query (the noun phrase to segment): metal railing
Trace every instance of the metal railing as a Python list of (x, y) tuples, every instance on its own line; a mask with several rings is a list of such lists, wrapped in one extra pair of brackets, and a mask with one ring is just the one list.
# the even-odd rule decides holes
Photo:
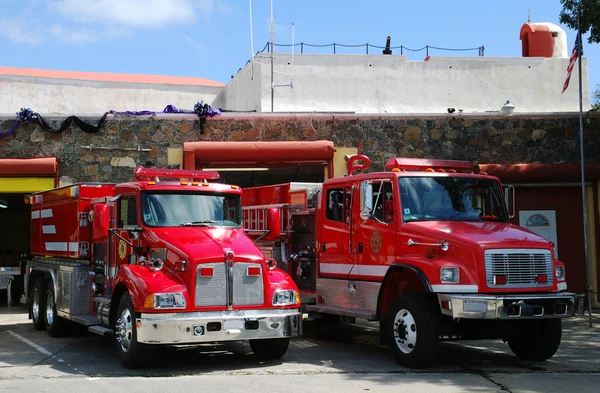
[(271, 53), (272, 49), (279, 47), (283, 48), (300, 47), (300, 54), (305, 54), (305, 48), (324, 48), (331, 47), (333, 55), (338, 53), (339, 48), (364, 48), (366, 54), (378, 49), (400, 50), (400, 54), (403, 55), (405, 51), (414, 52), (426, 51), (426, 56), (430, 56), (430, 50), (462, 52), (478, 51), (478, 56), (484, 56), (485, 47), (483, 45), (478, 47), (468, 48), (444, 48), (435, 46), (425, 45), (424, 47), (417, 49), (410, 48), (402, 45), (392, 47), (380, 46), (367, 43), (363, 44), (341, 44), (337, 43), (325, 44), (311, 44), (302, 42), (293, 44), (280, 44), (274, 43), (272, 46), (270, 42), (267, 42), (265, 46), (256, 54), (266, 52)]

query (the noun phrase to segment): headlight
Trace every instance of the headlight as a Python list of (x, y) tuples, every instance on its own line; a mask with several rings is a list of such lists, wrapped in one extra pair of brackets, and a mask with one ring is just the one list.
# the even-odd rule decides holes
[(459, 281), (459, 268), (457, 267), (442, 267), (440, 271), (440, 278), (442, 283), (458, 283)]
[(276, 290), (273, 296), (272, 303), (274, 305), (292, 305), (298, 303), (298, 298), (297, 294), (295, 290)]
[(557, 281), (564, 281), (565, 279), (565, 270), (564, 266), (556, 266), (555, 269), (556, 277)]
[(185, 298), (182, 293), (164, 293), (158, 294), (148, 295), (146, 299), (145, 306), (148, 308), (149, 303), (152, 304), (155, 309), (174, 308), (186, 308), (186, 303)]

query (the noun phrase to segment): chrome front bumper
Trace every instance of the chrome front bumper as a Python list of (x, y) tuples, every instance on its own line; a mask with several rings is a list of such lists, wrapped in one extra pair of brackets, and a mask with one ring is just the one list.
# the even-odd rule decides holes
[(227, 341), (294, 337), (302, 334), (302, 317), (298, 310), (282, 309), (274, 309), (270, 310), (244, 310), (234, 311), (163, 313), (158, 314), (144, 313), (136, 320), (137, 332), (137, 340), (142, 343), (153, 344), (182, 344)]
[(502, 319), (506, 320), (521, 319), (562, 318), (572, 317), (582, 312), (583, 304), (583, 295), (565, 292), (548, 294), (516, 295), (499, 295), (499, 296), (479, 294), (438, 294), (438, 300), (442, 314), (455, 318), (476, 319)]

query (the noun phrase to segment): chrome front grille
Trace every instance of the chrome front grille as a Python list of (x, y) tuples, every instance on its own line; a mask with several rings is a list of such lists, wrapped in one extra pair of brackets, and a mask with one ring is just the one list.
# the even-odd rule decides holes
[[(239, 306), (242, 305), (256, 305), (264, 303), (263, 278), (262, 269), (260, 264), (252, 263), (246, 263), (238, 262), (234, 264), (233, 295), (233, 305)], [(247, 273), (249, 267), (259, 268), (261, 272), (259, 276), (248, 276)]]
[[(205, 263), (198, 266), (196, 273), (196, 280), (195, 303), (196, 306), (227, 306), (227, 271), (225, 262), (216, 262), (214, 263)], [(210, 277), (202, 277), (200, 274), (200, 268), (213, 268), (213, 275)]]
[[(552, 255), (549, 250), (531, 249), (494, 249), (485, 251), (485, 269), (487, 286), (491, 288), (508, 288), (543, 287), (552, 285), (554, 277)], [(506, 276), (506, 284), (494, 284), (494, 276)], [(538, 284), (536, 280), (536, 276), (545, 274), (547, 277), (547, 283)]]
[[(232, 276), (230, 281), (228, 278), (228, 268), (226, 262), (212, 262), (199, 264), (196, 271), (195, 302), (196, 307), (215, 306), (230, 306), (259, 305), (264, 303), (264, 297), (263, 274), (261, 264), (253, 263), (237, 262), (233, 263)], [(247, 272), (249, 267), (258, 267), (260, 270), (260, 276), (248, 276)], [(213, 275), (210, 277), (202, 277), (200, 271), (201, 268), (213, 268)]]

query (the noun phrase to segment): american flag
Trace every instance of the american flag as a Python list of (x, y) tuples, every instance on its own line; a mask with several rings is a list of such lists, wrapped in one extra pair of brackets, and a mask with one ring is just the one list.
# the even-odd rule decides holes
[(562, 94), (568, 88), (573, 68), (577, 59), (580, 55), (583, 56), (583, 51), (579, 49), (579, 41), (577, 38), (576, 41), (572, 51), (572, 55), (571, 55), (569, 64), (567, 68), (567, 77), (565, 83), (564, 81), (563, 89), (561, 93)]

